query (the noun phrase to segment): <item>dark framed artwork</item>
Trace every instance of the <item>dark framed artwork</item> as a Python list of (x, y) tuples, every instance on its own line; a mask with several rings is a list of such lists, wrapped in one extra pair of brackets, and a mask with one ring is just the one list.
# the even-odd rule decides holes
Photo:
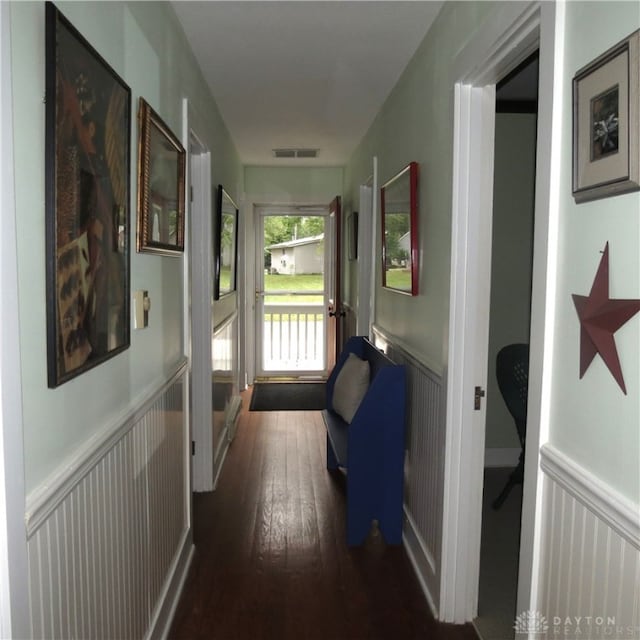
[(138, 119), (139, 131), (138, 158), (138, 200), (137, 251), (178, 256), (184, 251), (185, 205), (185, 176), (186, 154), (182, 144), (151, 106), (141, 97), (139, 103)]
[(354, 210), (348, 217), (347, 223), (348, 241), (348, 256), (349, 260), (357, 260), (358, 256), (358, 212)]
[(45, 134), (47, 315), (48, 386), (55, 387), (125, 350), (130, 342), (129, 284), (130, 246), (130, 142), (131, 96), (130, 89), (105, 61), (57, 9), (52, 3), (46, 3), (46, 91)]
[(223, 187), (218, 185), (216, 217), (215, 254), (214, 260), (215, 264), (214, 293), (214, 299), (217, 300), (224, 296), (229, 294), (236, 290), (237, 282), (238, 226), (238, 209), (235, 203)]
[(418, 163), (412, 162), (381, 187), (382, 253), (382, 284), (385, 288), (408, 295), (414, 296), (418, 294), (418, 232), (417, 228), (418, 214)]
[(577, 203), (640, 190), (640, 65), (639, 61), (640, 43), (640, 29), (577, 72), (573, 80), (573, 195)]

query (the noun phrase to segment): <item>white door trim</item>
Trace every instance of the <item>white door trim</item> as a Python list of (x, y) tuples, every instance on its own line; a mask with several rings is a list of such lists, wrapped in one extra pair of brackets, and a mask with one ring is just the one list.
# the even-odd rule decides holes
[[(191, 527), (192, 519), (192, 503), (191, 496), (194, 472), (191, 451), (191, 445), (193, 434), (191, 395), (190, 387), (192, 379), (192, 364), (191, 339), (192, 329), (191, 296), (192, 269), (191, 258), (192, 251), (191, 228), (191, 220), (192, 214), (190, 193), (191, 175), (190, 162), (187, 160), (185, 170), (185, 190), (184, 251), (182, 257), (183, 284), (182, 295), (183, 318), (182, 322), (183, 332), (183, 352), (187, 360), (187, 373), (185, 377), (186, 385), (185, 393), (186, 401), (184, 408), (184, 416), (187, 427), (185, 435), (185, 463), (188, 473), (189, 480), (185, 489), (185, 503), (187, 507), (187, 521)], [(191, 145), (191, 133), (189, 123), (189, 100), (185, 96), (182, 100), (182, 125), (181, 138), (189, 160)]]
[[(359, 189), (359, 207), (357, 241), (358, 252), (357, 259), (358, 274), (357, 278), (358, 284), (356, 306), (356, 335), (369, 335), (370, 327), (370, 276), (372, 265), (372, 258), (370, 249), (373, 226), (372, 216), (373, 210), (373, 190), (371, 184), (362, 184)], [(347, 241), (351, 244), (351, 238), (347, 235)]]
[(449, 359), (447, 393), (447, 446), (445, 458), (445, 493), (440, 615), (444, 619), (460, 622), (472, 619), (477, 609), (482, 492), (483, 480), (486, 405), (483, 400), (481, 410), (475, 412), (473, 402), (475, 385), (487, 388), (488, 314), (480, 312), (489, 299), (493, 186), (493, 149), (495, 114), (495, 84), (479, 87), (458, 83), (455, 87), (454, 189), (452, 243), (453, 248), (452, 261)]
[(10, 3), (0, 3), (0, 83), (2, 87), (0, 94), (0, 147), (3, 151), (0, 179), (0, 205), (2, 213), (2, 235), (0, 239), (0, 341), (0, 638), (29, 637), (29, 608), (27, 547), (24, 521), (25, 502), (22, 397), (18, 294), (16, 212), (15, 208), (12, 101)]
[[(328, 205), (308, 204), (301, 205), (293, 204), (278, 205), (274, 204), (266, 204), (262, 205), (254, 204), (253, 226), (254, 288), (252, 304), (253, 320), (251, 342), (253, 346), (253, 376), (250, 383), (257, 377), (288, 377), (299, 376), (305, 378), (310, 378), (326, 376), (326, 352), (324, 365), (325, 369), (317, 370), (273, 371), (266, 371), (261, 353), (263, 353), (263, 337), (261, 329), (264, 316), (263, 312), (264, 296), (264, 270), (263, 265), (264, 219), (269, 216), (317, 216), (326, 218), (325, 237), (335, 239), (335, 230), (332, 225), (330, 213)], [(324, 258), (325, 286), (324, 309), (327, 309), (328, 297), (327, 293), (332, 285), (333, 271), (335, 263), (333, 256), (335, 249), (332, 243), (325, 243)], [(325, 353), (327, 331), (325, 318)]]
[[(486, 276), (491, 254), (491, 236), (495, 107), (494, 96), (496, 82), (540, 46), (540, 77), (553, 77), (553, 39), (555, 12), (553, 3), (526, 2), (498, 5), (457, 58), (454, 67), (455, 96), (451, 279), (447, 391), (444, 516), (443, 516), (440, 618), (459, 623), (473, 619), (477, 614), (484, 435), (484, 414), (473, 410), (473, 392), (476, 385), (486, 387), (487, 365), (487, 340), (485, 322), (477, 323), (488, 308), (489, 280)], [(538, 126), (534, 260), (528, 430), (523, 521), (531, 529), (522, 535), (518, 603), (518, 611), (532, 601), (532, 587), (535, 581), (540, 520), (538, 516), (538, 455), (540, 443), (542, 412), (542, 372), (548, 358), (542, 358), (550, 337), (545, 336), (547, 263), (551, 168), (548, 149), (551, 145), (552, 92), (541, 82), (539, 97), (541, 115)]]
[(192, 458), (192, 491), (211, 491), (214, 487), (214, 449), (212, 428), (211, 349), (213, 284), (212, 277), (212, 250), (211, 153), (195, 132), (188, 126), (188, 108), (185, 107), (183, 126), (183, 143), (188, 152), (188, 184), (193, 190), (193, 200), (187, 196), (188, 226), (185, 230), (186, 243), (184, 293), (185, 317), (185, 352), (190, 359), (190, 386), (191, 390), (190, 425), (191, 438), (195, 444), (195, 452)]
[(373, 193), (372, 214), (373, 228), (371, 236), (371, 259), (370, 288), (371, 292), (370, 303), (370, 319), (369, 338), (373, 337), (373, 327), (376, 322), (377, 278), (378, 270), (382, 268), (376, 265), (381, 263), (381, 255), (379, 263), (377, 259), (377, 247), (382, 244), (378, 240), (378, 234), (381, 233), (381, 224), (379, 216), (380, 206), (380, 199), (378, 165), (378, 156), (373, 156), (373, 166), (372, 185)]
[(356, 334), (371, 337), (371, 328), (374, 323), (375, 299), (376, 241), (377, 217), (377, 156), (372, 158), (373, 173), (366, 183), (360, 186), (358, 230), (358, 280), (357, 307), (357, 319)]
[(540, 449), (548, 440), (552, 382), (551, 369), (553, 351), (558, 245), (558, 215), (560, 195), (563, 108), (560, 99), (563, 94), (563, 60), (557, 57), (564, 49), (564, 35), (565, 3), (541, 2), (537, 154), (536, 159), (536, 192), (531, 317), (531, 343), (528, 400), (527, 441), (525, 463), (518, 587), (516, 612), (539, 610), (538, 596), (539, 590), (538, 580), (542, 573), (540, 563), (543, 530), (542, 497), (543, 474), (539, 473), (540, 465)]
[(193, 486), (194, 491), (211, 491), (214, 486), (213, 468), (214, 454), (213, 450), (211, 372), (211, 337), (213, 324), (212, 295), (213, 290), (212, 267), (212, 213), (211, 190), (211, 155), (209, 151), (203, 151), (198, 154), (191, 155), (191, 183), (194, 192), (192, 206), (191, 226), (192, 238), (191, 268), (192, 276), (192, 371), (193, 439), (195, 443)]

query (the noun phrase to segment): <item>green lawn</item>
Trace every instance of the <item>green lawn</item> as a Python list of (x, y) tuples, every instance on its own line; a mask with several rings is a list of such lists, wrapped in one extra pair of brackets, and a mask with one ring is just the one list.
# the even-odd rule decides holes
[(220, 274), (220, 291), (223, 296), (225, 293), (230, 291), (231, 281), (231, 271), (230, 267), (221, 267)]
[[(289, 275), (279, 274), (275, 275), (269, 274), (264, 275), (264, 289), (266, 294), (271, 292), (290, 291), (302, 292), (307, 291), (324, 291), (324, 276), (321, 274), (311, 274)], [(265, 301), (267, 304), (276, 303), (322, 303), (324, 298), (322, 293), (314, 295), (296, 296), (289, 295), (265, 296)]]
[[(323, 291), (324, 287), (324, 276), (320, 274), (284, 275), (274, 275), (268, 274), (264, 276), (265, 293), (284, 291), (294, 291), (298, 292), (311, 291)], [(302, 304), (306, 303), (315, 304), (322, 303), (324, 299), (323, 294), (310, 295), (298, 296), (288, 295), (266, 296), (265, 302), (270, 304), (277, 303), (297, 303)], [(220, 290), (222, 294), (229, 291), (231, 276), (229, 267), (222, 267), (220, 275)]]
[(409, 270), (401, 269), (392, 269), (387, 271), (386, 276), (386, 285), (389, 287), (399, 289), (405, 291), (411, 291), (411, 273)]
[(265, 284), (265, 292), (276, 291), (295, 291), (324, 290), (324, 278), (323, 274), (312, 274), (290, 275), (279, 274), (275, 275), (267, 274), (264, 276)]
[[(269, 304), (280, 303), (318, 304), (324, 301), (323, 294), (295, 295), (283, 295), (269, 296), (269, 292), (294, 291), (299, 292), (324, 290), (324, 274), (312, 274), (290, 275), (279, 274), (275, 275), (265, 274), (264, 279), (265, 303)], [(400, 268), (387, 270), (386, 281), (387, 286), (405, 291), (411, 291), (411, 271)], [(224, 291), (229, 285), (229, 273), (222, 271), (221, 276), (221, 290)]]

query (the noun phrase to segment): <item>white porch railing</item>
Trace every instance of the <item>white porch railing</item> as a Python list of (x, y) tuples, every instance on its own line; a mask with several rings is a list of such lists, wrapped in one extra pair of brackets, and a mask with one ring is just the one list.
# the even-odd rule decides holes
[(265, 303), (263, 321), (263, 365), (265, 372), (286, 371), (319, 372), (325, 369), (325, 311), (323, 303), (300, 303), (296, 304), (282, 303)]

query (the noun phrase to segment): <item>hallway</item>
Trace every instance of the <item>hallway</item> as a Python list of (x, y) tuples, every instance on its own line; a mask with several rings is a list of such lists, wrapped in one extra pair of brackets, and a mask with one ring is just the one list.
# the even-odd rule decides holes
[(320, 638), (327, 640), (375, 639), (472, 640), (476, 637), (471, 625), (460, 627), (436, 623), (430, 612), (403, 547), (386, 547), (381, 538), (373, 533), (362, 548), (348, 549), (345, 544), (344, 485), (341, 475), (332, 476), (325, 469), (325, 432), (320, 412), (248, 412), (251, 391), (243, 392), (243, 408), (237, 434), (231, 446), (215, 493), (194, 494), (194, 517), (195, 557), (175, 617), (170, 637), (174, 639), (214, 638), (243, 640)]

